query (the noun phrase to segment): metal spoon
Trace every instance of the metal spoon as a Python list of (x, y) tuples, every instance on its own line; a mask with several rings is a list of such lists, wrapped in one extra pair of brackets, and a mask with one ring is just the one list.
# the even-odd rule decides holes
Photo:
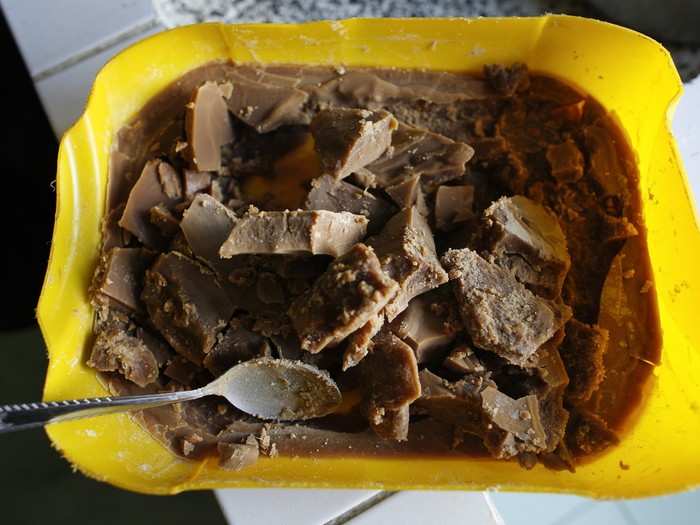
[(178, 402), (198, 399), (205, 396), (216, 395), (222, 396), (239, 409), (247, 413), (266, 420), (301, 420), (324, 416), (334, 411), (341, 402), (342, 396), (337, 386), (328, 374), (315, 367), (302, 362), (283, 359), (259, 358), (242, 363), (231, 368), (224, 374), (204, 387), (193, 390), (144, 395), (97, 398), (0, 406), (0, 433), (41, 426), (51, 423), (136, 409), (151, 408)]

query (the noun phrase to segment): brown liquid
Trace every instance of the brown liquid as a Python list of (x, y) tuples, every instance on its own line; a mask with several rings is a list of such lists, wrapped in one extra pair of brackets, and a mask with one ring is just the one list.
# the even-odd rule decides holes
[[(380, 105), (402, 121), (446, 135), (455, 140), (477, 145), (484, 137), (504, 136), (510, 147), (505, 159), (494, 160), (478, 155), (470, 162), (468, 180), (476, 185), (475, 212), (479, 213), (499, 195), (523, 194), (550, 206), (558, 213), (572, 249), (572, 266), (565, 288), (576, 317), (586, 323), (599, 323), (610, 331), (610, 342), (605, 357), (606, 377), (585, 408), (600, 416), (614, 431), (623, 431), (641, 406), (655, 364), (659, 363), (660, 333), (654, 289), (644, 290), (652, 280), (635, 161), (622, 132), (595, 100), (560, 81), (547, 76), (531, 75), (530, 89), (511, 100), (496, 96), (468, 98), (449, 103), (410, 99), (388, 100)], [(421, 416), (412, 421), (408, 443), (384, 443), (370, 433), (358, 411), (350, 403), (344, 415), (335, 415), (302, 428), (294, 438), (290, 427), (279, 426), (276, 441), (279, 452), (285, 455), (331, 455), (354, 456), (393, 455), (487, 455), (479, 439), (467, 436), (455, 441), (454, 431), (446, 425)], [(182, 113), (192, 89), (206, 80), (222, 81), (237, 67), (226, 64), (211, 64), (190, 72), (152, 100), (130, 124), (119, 132), (110, 170), (109, 210), (123, 202), (146, 159), (159, 154), (168, 155), (173, 141), (182, 131)], [(251, 202), (267, 209), (296, 209), (304, 201), (309, 181), (321, 173), (309, 134), (302, 134), (271, 156), (267, 165), (242, 177), (242, 191)], [(547, 143), (556, 143), (566, 138), (574, 140), (587, 158), (583, 178), (566, 188), (583, 218), (583, 224), (571, 221), (560, 191), (549, 174), (544, 152)], [(583, 129), (596, 122), (612, 136), (623, 187), (615, 200), (606, 202), (599, 182), (591, 175), (591, 161)], [(605, 228), (600, 218), (606, 209), (627, 218), (640, 234), (624, 241), (600, 242)], [(442, 74), (376, 70), (377, 74), (394, 80), (416, 75), (427, 85)], [(154, 431), (154, 411), (143, 411), (142, 423)], [(112, 376), (113, 388), (125, 392), (135, 388)], [(303, 428), (316, 428), (305, 440), (301, 438)], [(172, 445), (168, 438), (155, 432), (159, 438)], [(364, 104), (356, 101), (348, 104), (358, 108)], [(365, 103), (374, 110), (377, 104)]]
[(273, 210), (297, 209), (302, 207), (307, 194), (310, 181), (321, 175), (321, 169), (318, 158), (314, 150), (314, 142), (310, 134), (306, 134), (301, 145), (273, 162), (271, 173), (252, 174), (245, 177), (242, 183), (242, 189), (245, 195), (256, 205)]

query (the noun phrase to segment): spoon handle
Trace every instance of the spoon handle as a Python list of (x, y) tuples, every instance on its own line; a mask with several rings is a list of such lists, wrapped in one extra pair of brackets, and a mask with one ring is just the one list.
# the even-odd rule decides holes
[(42, 402), (7, 405), (0, 405), (0, 433), (15, 431), (41, 426), (51, 423), (126, 411), (136, 409), (152, 408), (177, 402), (197, 399), (210, 393), (202, 388), (194, 390), (143, 395), (93, 398), (73, 400)]

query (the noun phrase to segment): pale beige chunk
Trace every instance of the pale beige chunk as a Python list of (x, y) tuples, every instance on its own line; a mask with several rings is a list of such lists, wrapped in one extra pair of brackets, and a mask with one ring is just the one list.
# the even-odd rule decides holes
[(90, 294), (94, 303), (103, 306), (117, 306), (130, 311), (142, 311), (143, 309), (140, 297), (145, 272), (156, 254), (142, 248), (125, 248), (115, 247), (101, 257), (98, 267), (94, 275), (90, 290)]
[(329, 255), (337, 257), (347, 252), (351, 247), (365, 236), (368, 221), (366, 217), (346, 212), (312, 211), (259, 211), (253, 208), (236, 222), (228, 238), (221, 246), (219, 253), (224, 258), (229, 258), (235, 255), (248, 254), (290, 254), (304, 252)]
[(220, 257), (219, 250), (222, 244), (229, 236), (237, 219), (233, 212), (210, 195), (201, 193), (196, 195), (188, 209), (184, 212), (180, 227), (192, 251), (196, 256), (204, 261), (222, 277), (226, 277), (231, 269), (231, 264)]
[(234, 137), (226, 103), (221, 88), (214, 82), (206, 82), (196, 89), (186, 111), (186, 129), (188, 144), (186, 152), (194, 166), (200, 171), (217, 171), (221, 169), (221, 147), (233, 141)]
[[(513, 399), (492, 386), (488, 386), (481, 392), (482, 406), (484, 411), (495, 425), (515, 438), (515, 449), (519, 452), (529, 451), (538, 452), (546, 449), (546, 433), (541, 420), (540, 407), (537, 397), (533, 395), (524, 396), (518, 399)], [(503, 457), (514, 455), (507, 447), (503, 447), (502, 452)]]
[(454, 373), (463, 375), (468, 374), (482, 374), (486, 372), (486, 369), (470, 347), (466, 345), (460, 345), (453, 349), (446, 357), (442, 365), (446, 369)]
[(186, 199), (190, 200), (194, 198), (196, 194), (203, 192), (209, 191), (212, 184), (212, 176), (210, 173), (191, 170), (186, 169), (183, 174), (184, 190), (184, 194)]
[[(161, 205), (169, 209), (179, 202), (181, 196), (174, 192), (171, 182), (172, 167), (159, 160), (153, 160), (146, 163), (139, 178), (131, 190), (123, 213), (118, 223), (121, 227), (131, 233), (141, 242), (150, 247), (162, 249), (167, 245), (168, 239), (163, 236), (157, 226), (151, 223), (150, 216), (150, 211), (154, 206)], [(171, 193), (172, 197), (167, 194)]]

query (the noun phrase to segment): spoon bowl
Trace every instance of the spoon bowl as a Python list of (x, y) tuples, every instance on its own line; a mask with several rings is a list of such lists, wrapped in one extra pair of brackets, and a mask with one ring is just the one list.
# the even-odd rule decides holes
[(264, 357), (244, 362), (233, 367), (205, 388), (211, 393), (224, 397), (233, 405), (242, 411), (262, 419), (286, 421), (316, 418), (332, 413), (342, 401), (342, 396), (336, 384), (326, 372), (304, 362)]

